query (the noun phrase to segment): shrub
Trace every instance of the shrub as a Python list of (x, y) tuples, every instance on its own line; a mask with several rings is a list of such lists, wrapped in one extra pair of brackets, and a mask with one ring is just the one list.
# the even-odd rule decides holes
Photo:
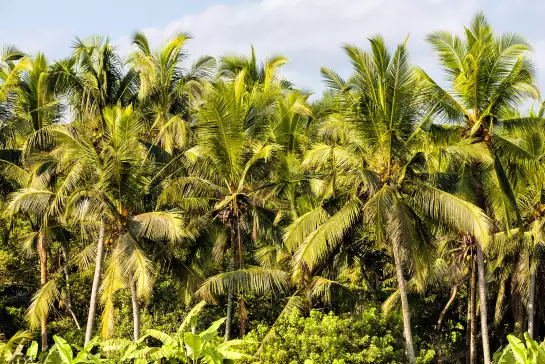
[[(278, 322), (275, 327), (275, 334), (267, 340), (263, 341), (269, 331), (268, 327), (260, 326), (248, 334), (247, 338), (260, 342), (262, 347), (255, 345), (252, 349), (257, 351), (252, 360), (247, 360), (246, 363), (263, 363), (288, 364), (303, 363), (308, 364), (391, 363), (405, 363), (401, 319), (396, 315), (382, 316), (375, 307), (364, 312), (358, 317), (343, 317), (337, 316), (332, 313), (326, 314), (312, 309), (309, 317), (302, 316), (300, 312), (295, 311), (288, 317)], [(418, 363), (428, 363), (433, 360), (434, 352), (426, 350), (421, 353)]]

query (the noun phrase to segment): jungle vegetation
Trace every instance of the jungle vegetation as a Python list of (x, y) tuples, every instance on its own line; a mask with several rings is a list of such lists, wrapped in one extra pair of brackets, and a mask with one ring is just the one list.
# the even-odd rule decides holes
[(134, 34), (132, 54), (124, 58), (107, 38), (75, 39), (70, 57), (50, 61), (43, 53), (27, 54), (12, 46), (5, 46), (0, 57), (0, 265), (0, 359), (9, 362), (102, 362), (393, 363), (466, 362), (538, 363), (544, 350), (534, 341), (545, 336), (545, 306), (536, 298), (545, 295), (543, 254), (545, 214), (545, 112), (535, 78), (531, 44), (518, 33), (497, 34), (481, 12), (458, 34), (434, 30), (426, 39), (444, 73), (439, 81), (411, 62), (408, 38), (395, 45), (376, 35), (365, 44), (342, 46), (352, 73), (345, 78), (325, 65), (316, 72), (326, 87), (322, 95), (307, 94), (281, 75), (288, 58), (276, 54), (260, 59), (252, 46), (249, 55), (187, 57), (186, 44), (199, 41), (182, 32), (161, 44), (151, 44), (143, 33)]

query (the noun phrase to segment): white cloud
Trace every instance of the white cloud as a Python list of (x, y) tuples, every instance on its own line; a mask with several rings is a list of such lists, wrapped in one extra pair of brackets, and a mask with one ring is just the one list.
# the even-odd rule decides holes
[[(304, 0), (238, 0), (229, 4), (218, 4), (210, 6), (199, 12), (188, 14), (166, 24), (159, 24), (155, 27), (141, 29), (148, 35), (153, 47), (157, 46), (175, 33), (182, 31), (190, 33), (194, 38), (188, 44), (188, 49), (192, 57), (208, 54), (215, 56), (235, 52), (247, 54), (252, 43), (255, 47), (258, 58), (262, 59), (272, 54), (283, 54), (291, 60), (283, 71), (284, 75), (301, 87), (319, 92), (322, 88), (319, 71), (321, 65), (325, 65), (344, 75), (349, 75), (350, 65), (340, 47), (345, 42), (368, 48), (367, 38), (381, 33), (392, 48), (410, 33), (409, 47), (413, 62), (423, 67), (435, 78), (440, 78), (441, 74), (431, 48), (423, 39), (429, 32), (440, 29), (461, 32), (475, 12), (483, 9), (497, 32), (514, 31), (519, 32), (529, 37), (536, 49), (535, 59), (538, 69), (545, 69), (545, 29), (541, 20), (545, 4), (534, 0)], [(0, 44), (15, 43), (22, 49), (31, 52), (42, 50), (51, 58), (68, 55), (75, 30), (72, 25), (61, 21), (35, 31), (32, 27), (23, 27), (19, 31), (0, 33)], [(118, 29), (114, 39), (123, 55), (130, 53), (131, 32), (140, 25), (131, 23)], [(160, 12), (163, 19), (175, 19), (175, 13), (169, 14), (159, 1), (153, 11)], [(99, 34), (103, 34), (107, 26), (93, 20), (92, 29)], [(545, 80), (539, 73), (538, 84)]]
[[(319, 72), (320, 66), (325, 65), (345, 74), (349, 71), (349, 65), (339, 46), (348, 42), (366, 48), (368, 38), (377, 34), (382, 34), (392, 47), (403, 40), (410, 33), (409, 44), (413, 60), (424, 67), (433, 67), (435, 63), (430, 49), (423, 40), (426, 34), (435, 29), (460, 30), (478, 8), (476, 1), (470, 0), (451, 1), (421, 0), (411, 1), (399, 0), (264, 0), (260, 2), (243, 2), (232, 5), (214, 5), (199, 13), (188, 15), (165, 26), (142, 29), (153, 44), (157, 45), (180, 30), (195, 36), (187, 47), (193, 56), (208, 54), (216, 56), (229, 52), (248, 53), (250, 44), (255, 46), (258, 57), (263, 58), (271, 54), (283, 54), (291, 60), (284, 72), (299, 86), (314, 90), (322, 89)], [(121, 49), (128, 50), (129, 37), (118, 40), (122, 43)]]

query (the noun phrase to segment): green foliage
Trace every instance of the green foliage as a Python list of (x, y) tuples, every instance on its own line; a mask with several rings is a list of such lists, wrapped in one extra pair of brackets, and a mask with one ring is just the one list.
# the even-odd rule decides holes
[[(360, 363), (404, 363), (404, 352), (402, 338), (402, 325), (400, 317), (394, 314), (385, 316), (381, 314), (376, 308), (372, 308), (354, 317), (341, 317), (332, 313), (326, 314), (316, 310), (312, 310), (309, 317), (305, 317), (297, 310), (277, 323), (272, 337), (267, 335), (269, 328), (261, 325), (247, 335), (261, 344), (253, 347), (255, 351), (254, 359), (242, 361), (248, 363), (274, 363), (283, 364), (303, 363), (324, 364), (335, 363), (339, 364)], [(434, 358), (434, 352), (424, 350), (419, 358), (419, 363), (430, 363)]]
[[(146, 330), (145, 335), (135, 342), (122, 339), (113, 339), (100, 341), (98, 337), (94, 339), (84, 348), (70, 344), (64, 339), (56, 335), (53, 336), (54, 344), (50, 349), (38, 355), (38, 344), (34, 341), (30, 342), (25, 355), (24, 350), (25, 345), (33, 336), (28, 332), (20, 332), (15, 335), (6, 343), (0, 342), (0, 358), (2, 363), (76, 364), (89, 363), (158, 363), (162, 362), (195, 364), (204, 363), (212, 364), (231, 363), (248, 356), (235, 348), (247, 346), (251, 341), (247, 340), (240, 340), (222, 341), (218, 336), (218, 331), (225, 321), (225, 318), (217, 320), (200, 333), (196, 332), (198, 317), (205, 305), (204, 301), (195, 306), (186, 316), (176, 332), (170, 334), (154, 329)], [(154, 346), (152, 342), (159, 342), (162, 346)]]
[[(96, 362), (229, 362), (236, 359), (274, 363), (439, 363), (464, 356), (474, 327), (485, 364), (507, 332), (543, 332), (544, 310), (536, 305), (545, 288), (545, 118), (545, 102), (537, 112), (522, 113), (528, 101), (541, 99), (535, 82), (528, 41), (518, 34), (496, 34), (482, 13), (477, 13), (461, 35), (436, 30), (427, 37), (445, 73), (448, 88), (444, 88), (410, 61), (408, 37), (393, 48), (379, 35), (362, 44), (342, 47), (353, 72), (345, 79), (333, 69), (321, 68), (326, 92), (314, 100), (279, 73), (288, 60), (279, 54), (259, 61), (252, 46), (249, 55), (202, 56), (186, 66), (188, 34), (177, 33), (156, 49), (141, 32), (133, 36), (134, 53), (124, 60), (108, 38), (75, 39), (71, 56), (49, 63), (42, 53), (30, 56), (10, 46), (0, 53), (0, 324), (2, 361), (61, 363)], [(540, 348), (527, 337), (524, 344), (509, 336), (510, 346), (496, 359), (508, 362), (539, 362)], [(202, 298), (213, 304), (201, 312), (203, 304), (188, 313), (190, 305)], [(235, 348), (254, 339), (244, 358)], [(81, 348), (93, 335), (102, 337)], [(484, 325), (478, 325), (476, 307)]]
[(526, 333), (524, 333), (524, 342), (512, 334), (507, 336), (509, 343), (503, 350), (494, 355), (494, 363), (499, 364), (536, 364), (545, 362), (545, 341), (541, 345), (535, 341)]

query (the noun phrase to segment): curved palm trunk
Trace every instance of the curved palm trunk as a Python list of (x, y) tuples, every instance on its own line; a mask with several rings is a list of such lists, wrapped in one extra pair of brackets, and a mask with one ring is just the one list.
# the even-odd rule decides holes
[(487, 316), (486, 297), (487, 299), (486, 290), (485, 271), (483, 254), (481, 246), (477, 243), (477, 261), (478, 269), (479, 291), (480, 304), (481, 322), (481, 327), (483, 350), (483, 354), (484, 364), (491, 364), (490, 358), (489, 337), (488, 333)]
[(416, 360), (410, 324), (409, 309), (406, 285), (401, 265), (401, 260), (399, 256), (399, 250), (397, 244), (394, 244), (393, 248), (393, 252), (394, 258), (398, 284), (400, 295), (402, 307), (402, 314), (404, 330), (404, 334), (406, 346), (406, 352), (409, 364), (415, 364)]
[(134, 279), (131, 278), (130, 281), (131, 296), (133, 315), (133, 331), (134, 341), (135, 341), (139, 340), (140, 336), (140, 319), (139, 304)]
[(68, 264), (68, 255), (66, 250), (64, 246), (62, 247), (62, 251), (63, 257), (65, 262), (63, 266), (63, 270), (65, 277), (66, 291), (65, 300), (67, 309), (71, 315), (79, 331), (81, 327), (77, 318), (73, 310), (71, 299), (71, 292), (69, 279)]
[[(37, 249), (39, 257), (40, 263), (40, 283), (42, 289), (47, 283), (47, 249), (45, 240), (42, 232), (38, 233)], [(41, 319), (41, 345), (42, 351), (47, 350), (48, 346), (47, 323), (47, 317), (44, 315)]]
[(105, 226), (103, 222), (100, 223), (99, 237), (97, 247), (97, 251), (95, 269), (93, 281), (91, 294), (89, 311), (86, 330), (85, 343), (85, 347), (91, 341), (96, 311), (97, 299), (97, 295), (100, 283), (101, 270), (103, 261), (104, 248), (104, 244)]
[(447, 303), (444, 308), (440, 314), (437, 325), (437, 331), (440, 331), (443, 319), (447, 312), (450, 307), (454, 301), (456, 297), (457, 294), (458, 284), (454, 285), (451, 291), (451, 295)]
[(535, 317), (534, 308), (535, 299), (536, 281), (536, 276), (534, 268), (531, 266), (529, 294), (528, 311), (528, 334), (532, 339), (534, 335), (534, 321)]

